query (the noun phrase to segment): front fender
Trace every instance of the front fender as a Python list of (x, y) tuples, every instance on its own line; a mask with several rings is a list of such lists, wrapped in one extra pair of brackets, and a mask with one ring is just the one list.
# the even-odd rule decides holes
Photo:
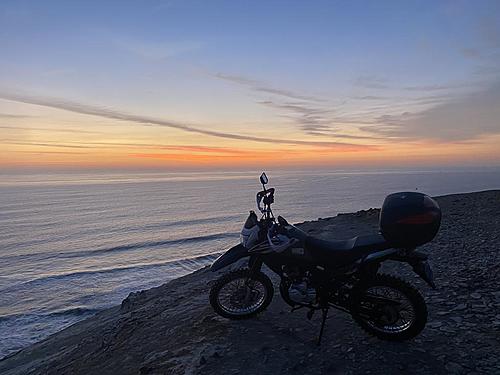
[(211, 265), (210, 270), (214, 272), (219, 270), (229, 265), (234, 263), (240, 259), (249, 256), (247, 249), (243, 245), (239, 244), (230, 249), (215, 260), (213, 264)]

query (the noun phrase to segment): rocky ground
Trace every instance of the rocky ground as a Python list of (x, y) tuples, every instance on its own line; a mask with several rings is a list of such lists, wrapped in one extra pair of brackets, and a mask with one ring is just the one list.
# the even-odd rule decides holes
[[(430, 253), (438, 290), (432, 291), (407, 268), (396, 264), (387, 265), (384, 271), (400, 275), (417, 285), (426, 298), (429, 310), (429, 322), (419, 337), (407, 343), (384, 342), (366, 335), (345, 313), (333, 311), (327, 325), (322, 346), (317, 348), (314, 341), (320, 327), (319, 314), (310, 321), (305, 318), (305, 311), (290, 312), (277, 293), (269, 308), (257, 318), (244, 321), (230, 321), (216, 316), (208, 302), (209, 283), (219, 275), (203, 269), (153, 289), (131, 294), (122, 304), (72, 326), (36, 344), (0, 361), (0, 374), (294, 374), (409, 374), (500, 374), (500, 234), (500, 190), (477, 193), (452, 195), (437, 198), (443, 210), (443, 222), (438, 238), (422, 248)], [(334, 238), (343, 238), (377, 230), (378, 209), (358, 212), (301, 224), (303, 229), (315, 235)]]

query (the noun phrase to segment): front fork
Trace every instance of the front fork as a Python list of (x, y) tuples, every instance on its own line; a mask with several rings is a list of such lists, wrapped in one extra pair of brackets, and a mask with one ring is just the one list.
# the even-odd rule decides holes
[(245, 301), (247, 301), (250, 297), (251, 299), (252, 294), (254, 291), (254, 289), (249, 281), (251, 280), (254, 275), (261, 271), (262, 264), (263, 262), (261, 258), (262, 257), (256, 256), (254, 255), (249, 258), (249, 271), (248, 276), (245, 281), (246, 291)]
[(261, 271), (261, 269), (263, 262), (261, 257), (257, 255), (251, 255), (249, 259), (248, 266), (249, 264), (249, 275), (247, 279), (247, 281), (254, 275), (259, 272)]

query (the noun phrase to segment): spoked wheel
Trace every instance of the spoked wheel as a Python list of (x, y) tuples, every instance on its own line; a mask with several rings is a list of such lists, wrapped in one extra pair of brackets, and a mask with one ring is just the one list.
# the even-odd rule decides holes
[(261, 272), (256, 273), (250, 278), (248, 269), (242, 269), (227, 274), (218, 279), (212, 287), (210, 291), (210, 302), (215, 311), (221, 316), (232, 319), (245, 319), (254, 316), (264, 310), (268, 306), (272, 299), (274, 292), (271, 280), (266, 275)]
[(351, 303), (351, 312), (355, 321), (367, 332), (381, 339), (395, 341), (401, 341), (413, 338), (421, 332), (427, 321), (427, 309), (424, 299), (416, 289), (406, 282), (393, 276), (379, 274), (375, 278), (361, 283), (354, 288)]

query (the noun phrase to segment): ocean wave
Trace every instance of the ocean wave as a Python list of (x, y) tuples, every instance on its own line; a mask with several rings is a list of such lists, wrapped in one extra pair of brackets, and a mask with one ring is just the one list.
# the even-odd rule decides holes
[(95, 314), (99, 312), (105, 310), (103, 309), (94, 308), (78, 307), (72, 307), (74, 308), (69, 308), (56, 311), (43, 315), (46, 316), (66, 316), (70, 315), (73, 316), (79, 316), (91, 314)]
[(144, 248), (151, 248), (172, 245), (188, 244), (193, 243), (202, 242), (227, 238), (236, 238), (239, 233), (218, 233), (201, 236), (189, 237), (171, 240), (153, 241), (148, 241), (111, 247), (91, 250), (87, 250), (57, 254), (57, 258), (89, 257), (89, 256), (134, 250)]
[(242, 215), (223, 215), (225, 216), (212, 217), (195, 219), (183, 220), (172, 222), (168, 222), (154, 223), (146, 224), (139, 228), (137, 228), (138, 230), (143, 229), (160, 229), (172, 227), (188, 225), (191, 226), (201, 224), (212, 223), (217, 222), (221, 222), (221, 220), (227, 221), (231, 221), (231, 220), (240, 218)]
[(118, 252), (132, 251), (137, 249), (150, 248), (172, 245), (180, 245), (229, 238), (237, 238), (238, 233), (234, 232), (229, 233), (217, 233), (200, 236), (186, 237), (177, 239), (156, 241), (147, 241), (110, 247), (87, 250), (81, 250), (66, 252), (40, 253), (33, 254), (11, 255), (6, 255), (2, 257), (3, 261), (21, 259), (25, 260), (30, 259), (44, 260), (53, 259), (62, 259), (83, 257), (96, 256)]
[(191, 271), (204, 266), (210, 261), (214, 259), (222, 253), (218, 252), (216, 253), (208, 254), (190, 258), (184, 258), (175, 260), (171, 260), (163, 262), (140, 264), (128, 266), (93, 270), (78, 271), (60, 274), (43, 276), (27, 281), (12, 285), (0, 290), (1, 293), (11, 292), (18, 289), (29, 287), (47, 282), (53, 280), (59, 280), (77, 277), (96, 275), (110, 273), (124, 272), (133, 270), (140, 271), (168, 266), (173, 268), (176, 267), (180, 267)]
[(36, 320), (49, 318), (62, 317), (72, 316), (77, 317), (88, 315), (93, 315), (99, 312), (105, 310), (103, 309), (82, 307), (74, 307), (45, 313), (36, 313), (16, 314), (12, 314), (0, 316), (0, 323), (1, 323), (13, 320), (20, 320), (18, 319), (27, 320), (31, 322)]

